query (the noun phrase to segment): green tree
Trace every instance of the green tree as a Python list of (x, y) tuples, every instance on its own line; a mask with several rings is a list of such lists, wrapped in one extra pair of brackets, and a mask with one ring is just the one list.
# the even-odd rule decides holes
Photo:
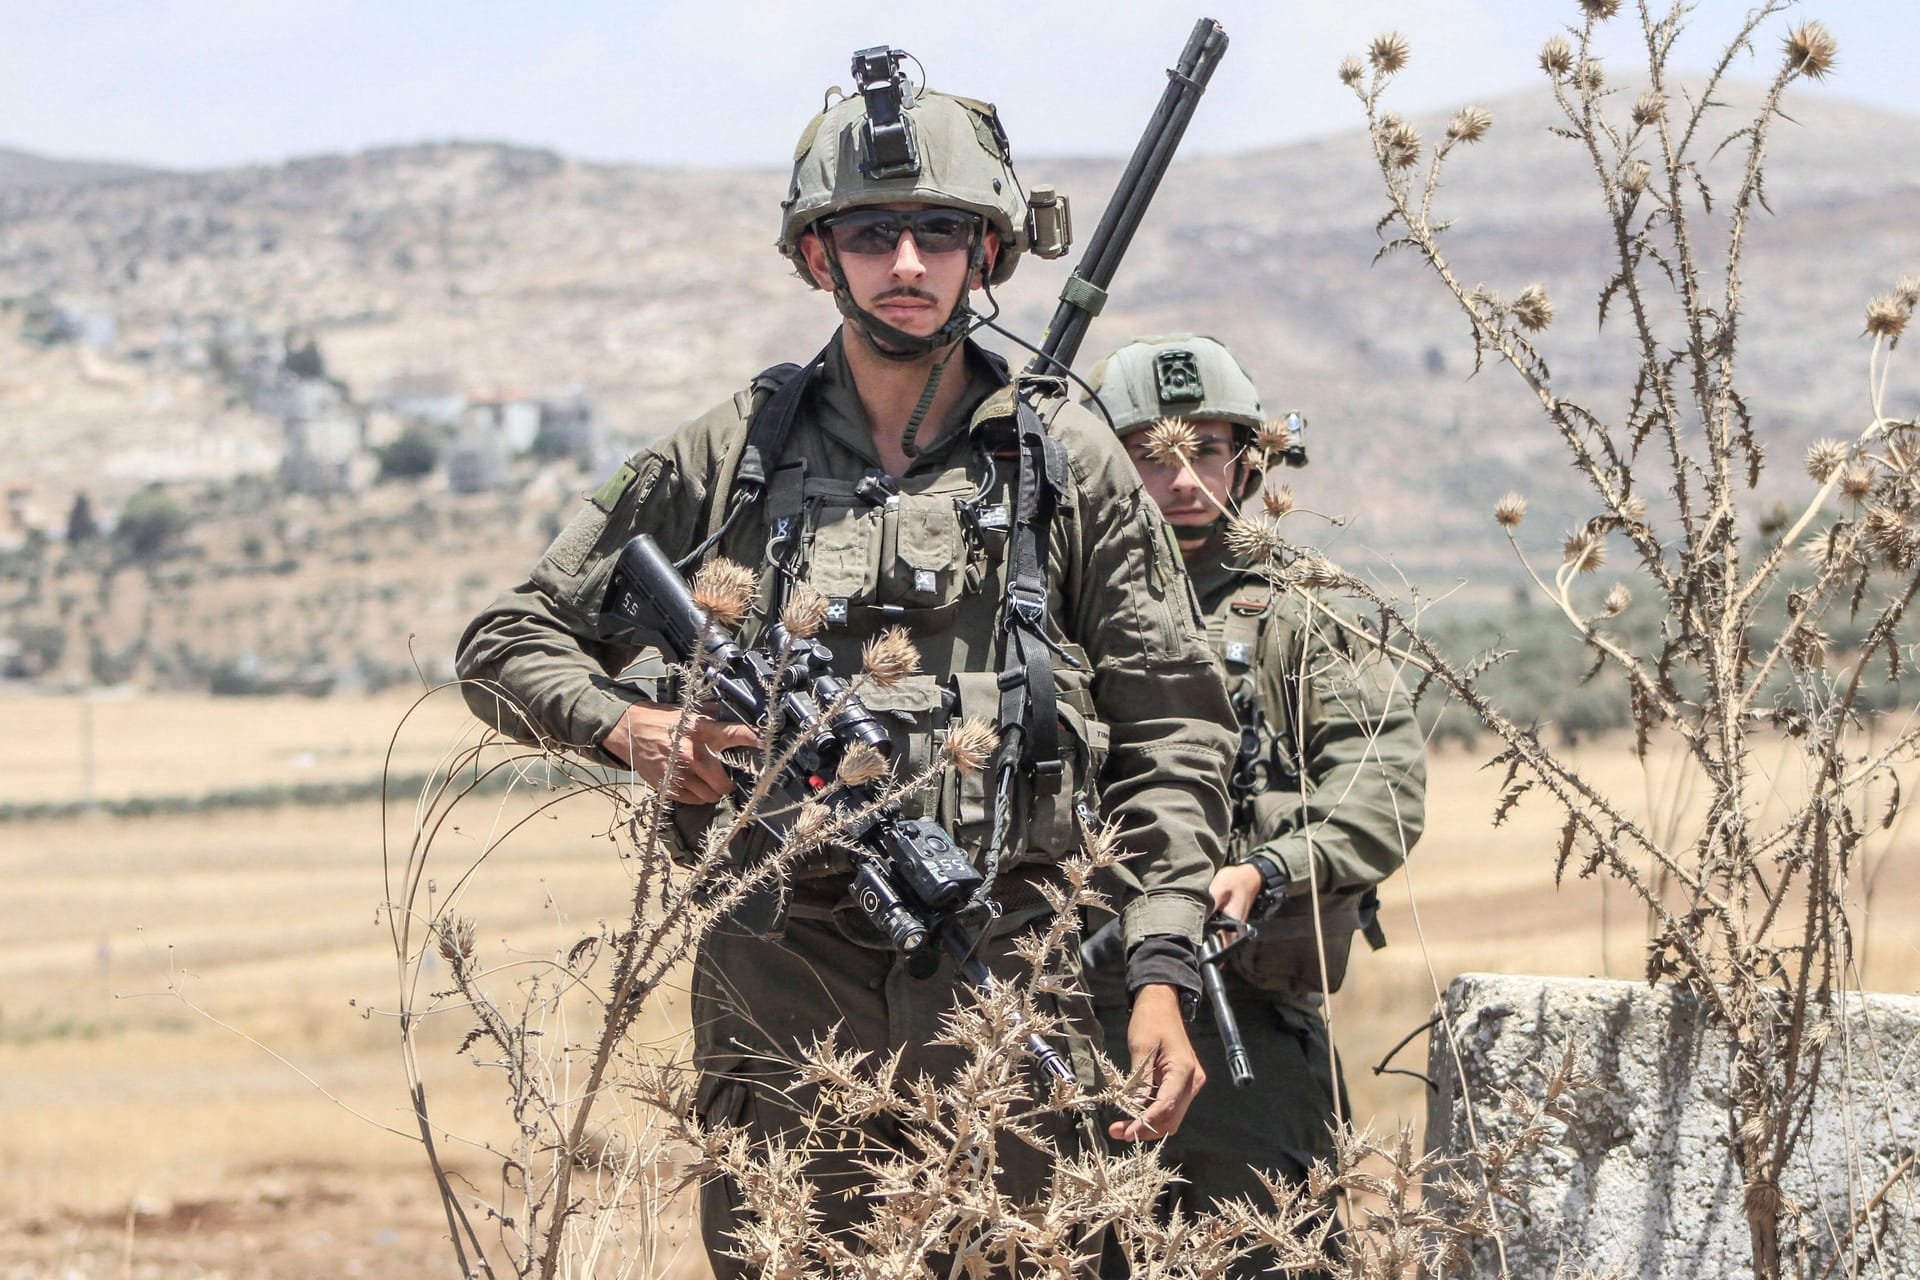
[(131, 558), (138, 560), (155, 559), (165, 552), (189, 524), (189, 517), (177, 500), (157, 486), (149, 486), (132, 496), (123, 508), (115, 536)]
[(304, 379), (326, 379), (328, 374), (324, 358), (315, 340), (309, 337), (297, 347), (290, 344), (285, 360), (285, 367), (297, 377)]
[(405, 429), (400, 437), (380, 451), (380, 478), (385, 479), (416, 479), (430, 474), (438, 464), (441, 448), (433, 428), (419, 424), (415, 424)]
[(76, 494), (68, 514), (66, 528), (66, 539), (69, 546), (78, 546), (92, 540), (99, 532), (97, 520), (92, 510), (90, 501), (85, 492)]
[(54, 623), (28, 622), (14, 628), (13, 637), (19, 651), (16, 660), (17, 668), (9, 674), (31, 677), (45, 674), (57, 666), (65, 652), (66, 634), (64, 627)]

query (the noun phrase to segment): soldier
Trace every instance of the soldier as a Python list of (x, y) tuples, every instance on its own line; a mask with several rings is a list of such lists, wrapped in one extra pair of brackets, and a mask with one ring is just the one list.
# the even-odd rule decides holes
[[(994, 972), (1017, 972), (1014, 941), (1049, 913), (1044, 894), (1096, 811), (1117, 825), (1126, 854), (1115, 875), (1128, 948), (1123, 1039), (1134, 1060), (1152, 1062), (1150, 1105), (1107, 1131), (1126, 1141), (1174, 1131), (1203, 1080), (1182, 1021), (1199, 989), (1195, 953), (1226, 818), (1233, 717), (1165, 526), (1116, 439), (1051, 380), (1010, 380), (1005, 363), (973, 342), (972, 294), (1006, 282), (1031, 243), (1030, 214), (993, 107), (908, 85), (888, 61), (802, 131), (777, 243), (804, 282), (831, 293), (842, 322), (807, 367), (783, 366), (633, 458), (599, 489), (522, 583), (470, 624), (458, 655), (474, 712), (524, 740), (537, 732), (661, 786), (677, 742), (676, 826), (692, 839), (730, 789), (718, 753), (756, 741), (752, 729), (699, 717), (676, 739), (677, 706), (649, 701), (618, 677), (635, 651), (606, 633), (600, 613), (613, 563), (628, 539), (647, 531), (678, 561), (719, 553), (761, 570), (760, 596), (739, 637), (749, 645), (800, 582), (824, 595), (837, 671), (854, 674), (864, 639), (893, 624), (912, 633), (926, 674), (862, 696), (894, 732), (896, 767), (905, 775), (925, 766), (949, 724), (973, 715), (998, 724), (1015, 761), (909, 802), (908, 816), (935, 817), (996, 872), (1002, 915), (980, 952)], [(949, 964), (920, 981), (848, 904), (848, 861), (828, 850), (795, 870), (782, 919), (731, 919), (703, 940), (693, 985), (700, 1109), (707, 1121), (742, 1123), (761, 1139), (795, 1138), (812, 1096), (783, 1067), (837, 1022), (856, 1049), (906, 1052), (900, 1075), (955, 1070), (959, 1051), (934, 1044), (943, 1013), (962, 997)], [(859, 1149), (811, 1162), (825, 1227), (845, 1231), (869, 1215)], [(701, 1189), (704, 1240), (719, 1276), (741, 1274), (729, 1251), (747, 1212), (734, 1185), (716, 1177)], [(1044, 1190), (1047, 1168), (1038, 1154), (1011, 1138), (1002, 1144), (1003, 1183), (1024, 1196)], [(898, 1143), (884, 1118), (867, 1123), (863, 1140)], [(508, 691), (527, 720), (493, 694)]]
[[(1229, 863), (1212, 878), (1211, 897), (1221, 915), (1254, 923), (1258, 936), (1227, 953), (1223, 978), (1255, 1072), (1251, 1097), (1233, 1089), (1220, 1034), (1205, 1007), (1192, 1031), (1211, 1086), (1163, 1148), (1163, 1158), (1186, 1180), (1169, 1191), (1190, 1213), (1236, 1197), (1265, 1198), (1256, 1169), (1301, 1182), (1313, 1159), (1331, 1157), (1330, 1124), (1349, 1110), (1321, 1011), (1325, 993), (1340, 987), (1354, 931), (1381, 946), (1374, 886), (1398, 868), (1423, 828), (1424, 742), (1404, 691), (1386, 662), (1299, 596), (1280, 592), (1227, 552), (1227, 512), (1261, 488), (1268, 459), (1255, 451), (1264, 413), (1251, 377), (1224, 345), (1208, 337), (1178, 335), (1131, 341), (1094, 368), (1088, 379), (1179, 543), (1243, 730), (1232, 786), (1235, 801)], [(1192, 432), (1190, 465), (1150, 458), (1147, 428), (1171, 418)], [(1126, 1006), (1113, 976), (1094, 972), (1089, 978), (1103, 1022), (1116, 1026)], [(1236, 1275), (1257, 1276), (1273, 1259), (1256, 1255), (1241, 1259)]]

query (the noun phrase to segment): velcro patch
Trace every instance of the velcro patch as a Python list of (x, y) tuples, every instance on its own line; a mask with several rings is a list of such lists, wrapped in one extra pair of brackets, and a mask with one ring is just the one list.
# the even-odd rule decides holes
[(633, 481), (638, 473), (630, 459), (613, 473), (591, 497), (592, 502), (603, 511), (610, 513)]

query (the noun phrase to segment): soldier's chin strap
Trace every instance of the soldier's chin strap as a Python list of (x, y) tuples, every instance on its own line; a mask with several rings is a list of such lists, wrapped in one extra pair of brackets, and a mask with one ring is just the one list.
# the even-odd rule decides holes
[[(826, 234), (819, 238), (832, 278), (834, 302), (841, 315), (851, 321), (867, 346), (883, 359), (901, 363), (916, 361), (965, 337), (977, 323), (977, 317), (969, 305), (967, 288), (963, 287), (946, 321), (932, 335), (916, 335), (897, 328), (862, 308), (855, 302), (836, 249)], [(985, 265), (985, 236), (976, 235), (970, 248), (966, 280), (969, 284)]]
[[(958, 350), (957, 342), (968, 336), (981, 320), (968, 303), (969, 288), (963, 287), (950, 315), (935, 333), (923, 336), (906, 333), (857, 305), (830, 237), (823, 234), (819, 239), (832, 276), (834, 301), (841, 315), (850, 321), (866, 346), (881, 358), (898, 363), (910, 363), (945, 348), (949, 353), (931, 368), (921, 394), (902, 433), (902, 452), (909, 458), (918, 457), (917, 435), (931, 407), (949, 362)], [(985, 265), (985, 236), (976, 235), (970, 248), (966, 278), (968, 286)]]

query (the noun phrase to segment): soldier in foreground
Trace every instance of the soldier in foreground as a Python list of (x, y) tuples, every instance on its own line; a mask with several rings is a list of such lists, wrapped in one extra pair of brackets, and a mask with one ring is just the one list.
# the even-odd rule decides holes
[[(614, 563), (629, 539), (646, 532), (688, 572), (715, 553), (759, 570), (759, 589), (738, 639), (750, 646), (799, 592), (818, 592), (838, 674), (855, 675), (864, 641), (897, 624), (917, 642), (925, 672), (861, 695), (893, 731), (895, 768), (904, 774), (938, 758), (935, 744), (965, 716), (995, 723), (1021, 756), (975, 783), (939, 786), (921, 802), (995, 877), (1000, 916), (981, 953), (995, 973), (1015, 972), (1014, 940), (1048, 914), (1044, 893), (1096, 812), (1117, 825), (1127, 855), (1116, 871), (1126, 946), (1120, 1035), (1132, 1060), (1150, 1063), (1151, 1099), (1140, 1116), (1112, 1123), (1108, 1135), (1126, 1141), (1174, 1132), (1203, 1080), (1182, 1020), (1199, 988), (1195, 953), (1226, 819), (1233, 718), (1160, 515), (1114, 436), (1051, 381), (1010, 382), (1005, 364), (972, 341), (971, 295), (1007, 281), (1032, 243), (1028, 208), (992, 107), (908, 85), (884, 48), (855, 58), (859, 87), (806, 125), (782, 209), (779, 248), (805, 282), (832, 295), (842, 321), (810, 364), (769, 369), (743, 391), (629, 460), (558, 537), (524, 583), (497, 600), (468, 627), (457, 659), (474, 712), (521, 739), (545, 736), (596, 760), (629, 766), (676, 802), (675, 825), (692, 842), (733, 789), (719, 753), (756, 744), (752, 728), (699, 716), (677, 737), (678, 706), (650, 701), (618, 677), (637, 649), (608, 630), (603, 608)], [(707, 1121), (743, 1124), (761, 1141), (797, 1138), (811, 1095), (786, 1067), (837, 1023), (854, 1049), (905, 1052), (899, 1076), (954, 1071), (960, 1051), (934, 1044), (943, 1013), (964, 997), (949, 962), (923, 980), (850, 908), (848, 864), (830, 848), (799, 866), (778, 909), (726, 921), (702, 943), (693, 985), (700, 1109)], [(844, 1232), (870, 1215), (860, 1149), (812, 1161), (824, 1227)], [(742, 1273), (731, 1251), (748, 1210), (735, 1186), (717, 1177), (702, 1187), (703, 1236), (719, 1276)], [(1022, 1196), (1043, 1193), (1048, 1169), (1034, 1149), (1008, 1141), (1002, 1183)], [(1043, 440), (1062, 466), (1043, 468), (1044, 500), (1021, 503), (1018, 451)], [(898, 1140), (884, 1118), (864, 1125), (869, 1151)]]
[[(1350, 1113), (1322, 1011), (1325, 994), (1340, 988), (1354, 931), (1381, 945), (1374, 886), (1398, 868), (1422, 830), (1425, 774), (1423, 738), (1403, 689), (1385, 661), (1298, 595), (1277, 591), (1261, 574), (1236, 562), (1226, 546), (1227, 512), (1260, 490), (1269, 458), (1256, 451), (1265, 416), (1250, 375), (1225, 346), (1208, 337), (1181, 335), (1130, 342), (1094, 368), (1089, 380), (1178, 541), (1242, 726), (1229, 861), (1211, 880), (1212, 901), (1220, 916), (1253, 923), (1258, 935), (1225, 953), (1221, 975), (1254, 1071), (1250, 1088), (1235, 1090), (1219, 1030), (1205, 1009), (1192, 1030), (1210, 1084), (1162, 1155), (1186, 1181), (1169, 1192), (1189, 1212), (1237, 1197), (1266, 1202), (1259, 1169), (1300, 1183), (1312, 1161), (1332, 1157), (1331, 1124)], [(1190, 462), (1156, 461), (1148, 430), (1163, 421), (1186, 424)], [(1089, 977), (1103, 1022), (1117, 1027), (1126, 1009), (1115, 974), (1099, 971)], [(1236, 1275), (1257, 1276), (1273, 1259), (1257, 1255), (1241, 1258)]]

